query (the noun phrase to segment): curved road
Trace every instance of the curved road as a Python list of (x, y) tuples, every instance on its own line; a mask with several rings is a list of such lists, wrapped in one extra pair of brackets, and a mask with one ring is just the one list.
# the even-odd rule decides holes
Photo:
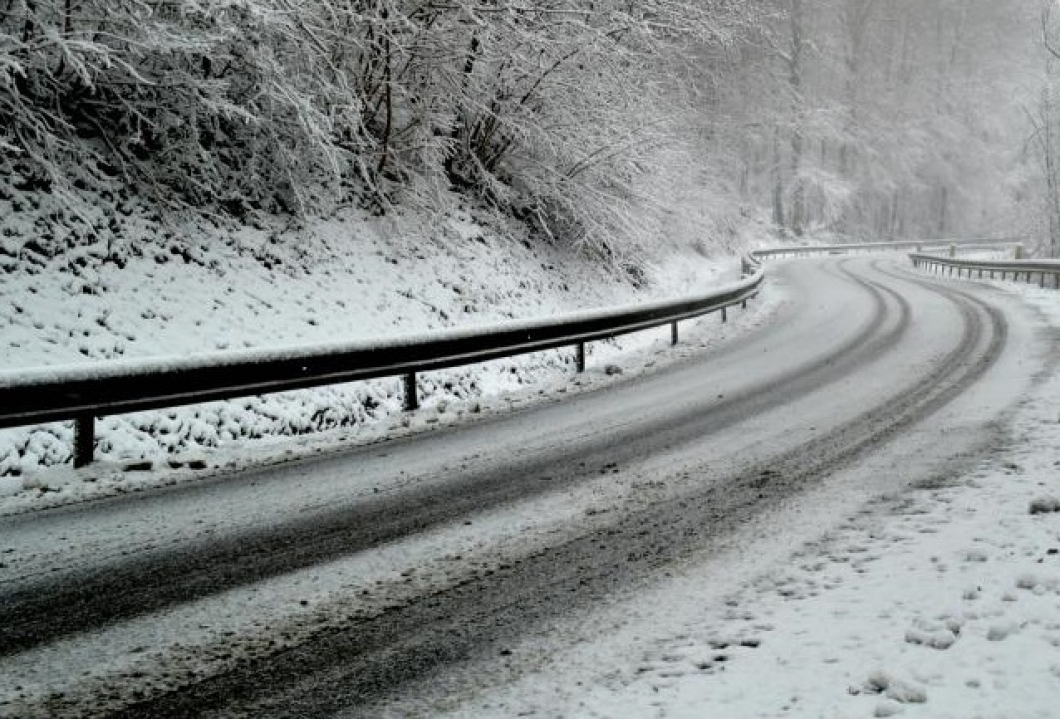
[(793, 508), (826, 489), (842, 506), (958, 472), (1003, 436), (1005, 414), (1046, 368), (1053, 340), (1032, 331), (1027, 308), (990, 288), (914, 274), (892, 257), (777, 263), (765, 290), (785, 297), (772, 321), (719, 349), (634, 380), (472, 425), (357, 449), (322, 459), (235, 474), (185, 486), (0, 520), (0, 716), (377, 716), (381, 706), (432, 714), (431, 677), (443, 675), (458, 691), (473, 692), (480, 667), (514, 641), (617, 597), (634, 595), (680, 565), (710, 574), (712, 554), (755, 517), (797, 522)]

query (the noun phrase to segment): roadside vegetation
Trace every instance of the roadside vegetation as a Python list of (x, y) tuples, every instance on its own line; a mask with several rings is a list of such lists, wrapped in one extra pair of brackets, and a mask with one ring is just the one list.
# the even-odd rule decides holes
[[(795, 238), (827, 231), (872, 238), (1038, 231), (1046, 226), (1054, 183), (1053, 19), (1042, 1), (876, 0), (702, 0), (494, 2), (487, 0), (0, 0), (0, 200), (7, 216), (46, 206), (34, 233), (3, 244), (2, 253), (65, 251), (103, 235), (122, 239), (123, 208), (142, 201), (160, 223), (194, 213), (240, 224), (317, 216), (351, 204), (378, 213), (447, 211), (455, 193), (520, 219), (543, 240), (583, 249), (606, 263), (633, 264), (659, 244), (701, 243), (711, 253), (734, 249), (742, 227), (758, 221)], [(83, 209), (103, 205), (115, 208), (105, 223), (90, 221)], [(61, 207), (23, 197), (27, 191), (64, 201)]]

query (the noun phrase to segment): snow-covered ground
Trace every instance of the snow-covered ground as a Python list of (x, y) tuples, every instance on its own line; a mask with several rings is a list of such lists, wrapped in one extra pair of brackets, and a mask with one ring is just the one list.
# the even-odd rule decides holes
[[(728, 579), (706, 578), (685, 567), (668, 583), (594, 619), (581, 640), (513, 681), (450, 702), (452, 716), (641, 717), (1041, 717), (1057, 716), (1060, 677), (1060, 376), (1049, 376), (1012, 416), (1007, 441), (968, 474), (886, 495), (852, 510), (824, 535), (810, 527), (790, 545), (773, 541), (773, 553), (751, 556), (732, 550)], [(482, 321), (531, 316), (677, 294), (734, 279), (737, 263), (674, 254), (639, 287), (561, 252), (502, 242), (467, 213), (444, 219), (441, 237), (407, 227), (403, 244), (383, 239), (392, 227), (349, 240), (345, 221), (316, 225), (297, 249), (267, 246), (267, 233), (247, 230), (242, 243), (203, 245), (197, 262), (145, 257), (64, 275), (8, 274), (0, 288), (0, 370), (122, 357), (180, 354), (343, 338), (356, 339)], [(573, 377), (569, 353), (555, 352), (436, 374), (427, 380), (425, 411), (403, 414), (396, 380), (104, 420), (99, 466), (77, 472), (52, 466), (68, 459), (71, 432), (67, 426), (0, 431), (0, 513), (8, 513), (143, 487), (176, 482), (248, 462), (267, 463), (479, 417), (546, 397), (602, 386), (683, 356), (765, 320), (779, 298), (766, 298), (722, 328), (713, 317), (681, 333), (687, 344), (671, 351), (665, 330), (595, 346), (591, 373)], [(1040, 309), (1042, 327), (1060, 331), (1060, 294), (1023, 285), (995, 283)], [(620, 357), (625, 377), (609, 376), (602, 368)], [(147, 458), (147, 471), (125, 471), (133, 460)], [(276, 257), (276, 268), (261, 272), (263, 254)], [(402, 288), (388, 295), (379, 289), (388, 283)]]
[[(688, 568), (656, 591), (639, 597), (594, 621), (584, 641), (549, 659), (541, 670), (456, 703), (452, 717), (508, 716), (622, 718), (665, 717), (888, 717), (1057, 717), (1060, 687), (1060, 375), (1046, 376), (1012, 417), (1007, 441), (967, 474), (881, 496), (838, 521), (824, 517), (825, 535), (810, 527), (795, 548), (753, 557), (739, 550), (717, 560), (732, 569), (731, 578), (716, 570), (708, 577)], [(1060, 294), (1023, 285), (995, 283), (1040, 309), (1043, 328), (1060, 329)], [(777, 532), (769, 526), (748, 532)]]
[[(0, 257), (5, 273), (0, 288), (0, 374), (45, 366), (81, 364), (118, 358), (173, 357), (251, 347), (266, 348), (321, 342), (364, 340), (440, 329), (550, 316), (579, 309), (614, 306), (710, 290), (740, 277), (736, 258), (708, 258), (695, 251), (663, 250), (645, 272), (630, 273), (567, 249), (529, 241), (520, 226), (486, 211), (457, 205), (446, 216), (374, 218), (351, 208), (296, 229), (212, 226), (205, 222), (161, 231), (137, 204), (124, 209), (120, 262), (107, 260), (112, 242), (95, 241), (51, 258), (19, 248), (40, 230), (26, 207), (5, 219)], [(411, 415), (402, 411), (402, 389), (397, 378), (104, 418), (97, 425), (96, 465), (76, 472), (70, 468), (73, 433), (71, 422), (0, 431), (0, 511), (18, 511), (179, 481), (249, 463), (266, 464), (474, 418), (547, 393), (556, 384), (581, 389), (615, 379), (601, 376), (608, 364), (621, 364), (627, 373), (667, 358), (669, 331), (662, 329), (589, 345), (589, 375), (574, 378), (574, 351), (555, 350), (419, 376), (422, 411)], [(717, 341), (768, 314), (768, 307), (755, 307), (751, 318), (735, 312), (733, 325), (718, 329), (716, 317), (703, 321), (711, 328), (700, 341)], [(620, 360), (631, 352), (648, 353), (631, 364)], [(103, 228), (108, 220), (102, 215), (88, 218)], [(37, 215), (59, 212), (41, 205)], [(690, 339), (693, 322), (682, 331)]]

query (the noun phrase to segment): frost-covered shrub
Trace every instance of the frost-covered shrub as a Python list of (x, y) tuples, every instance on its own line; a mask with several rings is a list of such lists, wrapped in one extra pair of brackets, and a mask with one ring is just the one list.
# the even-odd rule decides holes
[(638, 218), (653, 206), (638, 184), (659, 160), (658, 147), (686, 141), (679, 131), (689, 105), (671, 71), (691, 42), (725, 44), (750, 14), (733, 2), (585, 2), (558, 0), (517, 5), (473, 2), (435, 4), (394, 0), (236, 0), (220, 3), (197, 0), (5, 0), (0, 8), (0, 199), (14, 187), (63, 193), (116, 181), (171, 205), (207, 206), (240, 217), (257, 212), (298, 212), (341, 201), (371, 202), (384, 211), (394, 202), (430, 202), (438, 188), (453, 185), (524, 214), (527, 219), (565, 241), (615, 249), (644, 231)]

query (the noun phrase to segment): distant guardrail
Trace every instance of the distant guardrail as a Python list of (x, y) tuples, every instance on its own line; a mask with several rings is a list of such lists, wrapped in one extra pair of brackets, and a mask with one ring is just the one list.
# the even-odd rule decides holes
[(586, 343), (670, 324), (672, 343), (679, 342), (678, 322), (714, 313), (727, 320), (727, 309), (758, 296), (764, 280), (762, 259), (796, 256), (917, 248), (947, 245), (949, 241), (927, 241), (776, 248), (754, 252), (743, 258), (743, 278), (737, 283), (700, 295), (621, 308), (581, 312), (548, 319), (511, 322), (493, 326), (443, 331), (421, 336), (400, 337), (376, 342), (351, 342), (287, 348), (233, 351), (184, 357), (133, 359), (16, 371), (0, 371), (0, 429), (56, 421), (74, 421), (74, 466), (83, 467), (93, 461), (96, 419), (106, 416), (385, 377), (402, 377), (406, 410), (418, 408), (417, 377), (419, 373), (567, 346), (574, 347), (577, 371), (585, 371)]
[(787, 259), (828, 255), (873, 253), (884, 251), (898, 251), (915, 250), (919, 252), (936, 248), (954, 252), (959, 251), (997, 249), (1008, 249), (1019, 243), (1021, 238), (979, 238), (977, 239), (935, 239), (825, 245), (793, 245), (754, 251), (743, 257), (743, 271), (745, 275), (760, 267), (763, 261), (769, 259)]
[[(1053, 288), (1060, 289), (1060, 260), (975, 260), (921, 253), (909, 255), (914, 267), (935, 270), (952, 276), (985, 279), (1009, 279), (1031, 283), (1037, 280), (1039, 286), (1045, 288), (1049, 283)], [(1051, 282), (1047, 282), (1047, 278), (1051, 278)]]
[(867, 253), (888, 250), (892, 251), (911, 250), (922, 252), (929, 249), (954, 247), (959, 250), (981, 250), (991, 248), (1009, 247), (1020, 242), (1024, 238), (977, 238), (975, 239), (931, 239), (831, 245), (795, 245), (755, 251), (751, 254), (758, 259), (807, 257), (825, 254), (850, 254)]

